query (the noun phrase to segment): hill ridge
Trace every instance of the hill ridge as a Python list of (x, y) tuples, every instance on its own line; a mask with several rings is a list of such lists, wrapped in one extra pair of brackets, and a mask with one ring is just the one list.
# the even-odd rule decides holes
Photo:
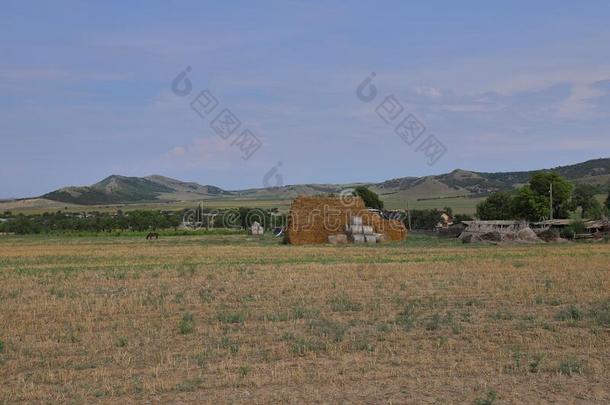
[(482, 196), (492, 192), (510, 190), (528, 181), (529, 177), (536, 171), (556, 171), (567, 179), (576, 183), (587, 183), (610, 188), (610, 158), (599, 158), (571, 165), (558, 166), (553, 168), (527, 171), (497, 172), (480, 172), (458, 168), (444, 174), (418, 177), (411, 176), (395, 178), (377, 183), (323, 184), (300, 184), (263, 188), (252, 188), (240, 190), (225, 190), (215, 185), (204, 185), (194, 182), (186, 182), (158, 174), (154, 174), (143, 177), (126, 176), (113, 174), (90, 186), (78, 186), (64, 187), (39, 197), (55, 201), (83, 205), (114, 204), (128, 204), (132, 203), (186, 201), (216, 198), (240, 198), (263, 199), (277, 198), (290, 199), (303, 194), (308, 195), (334, 193), (339, 193), (342, 189), (359, 184), (366, 185), (382, 195), (422, 195), (432, 199), (440, 195), (471, 196)]

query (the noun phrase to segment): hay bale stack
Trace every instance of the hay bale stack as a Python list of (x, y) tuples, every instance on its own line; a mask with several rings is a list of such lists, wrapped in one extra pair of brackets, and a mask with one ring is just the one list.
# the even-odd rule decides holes
[(323, 244), (329, 242), (329, 236), (341, 234), (346, 234), (347, 225), (354, 226), (371, 227), (373, 231), (384, 235), (383, 240), (403, 240), (406, 236), (406, 230), (403, 224), (399, 221), (383, 219), (375, 213), (369, 212), (361, 198), (356, 197), (346, 205), (340, 198), (330, 197), (314, 197), (302, 196), (296, 198), (292, 203), (288, 217), (288, 221), (285, 233), (285, 242), (291, 244)]
[(334, 235), (329, 235), (328, 238), (328, 243), (333, 244), (344, 244), (348, 243), (348, 240), (347, 235), (343, 234), (338, 234)]

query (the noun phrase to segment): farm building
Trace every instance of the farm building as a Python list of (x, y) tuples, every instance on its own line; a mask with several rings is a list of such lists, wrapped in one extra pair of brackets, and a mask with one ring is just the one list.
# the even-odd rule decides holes
[(530, 227), (528, 222), (522, 221), (500, 220), (493, 221), (475, 220), (473, 221), (461, 221), (466, 227), (459, 237), (464, 243), (481, 242), (503, 242), (507, 241), (520, 242), (536, 242), (540, 241), (535, 232)]
[(470, 221), (461, 221), (466, 227), (465, 232), (482, 234), (488, 232), (493, 231), (497, 231), (501, 233), (514, 232), (529, 226), (527, 222), (523, 221), (503, 220), (474, 220)]
[(262, 225), (258, 222), (254, 221), (256, 222), (253, 222), (250, 228), (250, 234), (253, 235), (263, 235), (264, 231), (264, 229)]
[(607, 218), (604, 220), (598, 220), (586, 221), (584, 224), (587, 231), (591, 233), (602, 232), (606, 232), (610, 231), (610, 223)]
[[(565, 228), (573, 224), (575, 222), (570, 219), (556, 219), (554, 220), (550, 220), (538, 222), (533, 224), (533, 225), (537, 231), (540, 231), (548, 229), (555, 229), (561, 231)], [(607, 219), (602, 220), (589, 220), (584, 222), (584, 227), (587, 233), (582, 235), (590, 234), (591, 235), (597, 233), (610, 231), (610, 225)]]
[(435, 228), (436, 230), (440, 230), (447, 229), (454, 223), (453, 221), (453, 217), (447, 213), (443, 212), (440, 217), (440, 221), (437, 224)]
[(360, 197), (354, 197), (347, 201), (334, 197), (310, 197), (302, 196), (295, 199), (291, 206), (285, 231), (285, 242), (291, 244), (307, 244), (342, 243), (346, 241), (370, 243), (385, 240), (403, 240), (406, 236), (406, 228), (401, 221), (385, 219), (377, 213), (369, 211)]
[(550, 229), (555, 229), (553, 230), (561, 231), (572, 223), (572, 220), (568, 219), (554, 219), (552, 220), (548, 220), (532, 223), (532, 227), (538, 231), (542, 231)]

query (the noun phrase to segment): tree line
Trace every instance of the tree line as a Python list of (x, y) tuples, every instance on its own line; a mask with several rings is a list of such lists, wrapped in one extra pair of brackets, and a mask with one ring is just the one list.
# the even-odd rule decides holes
[(135, 210), (124, 213), (119, 211), (115, 214), (101, 212), (79, 213), (62, 212), (46, 213), (39, 215), (28, 215), (20, 214), (12, 216), (9, 211), (3, 215), (5, 221), (0, 224), (0, 232), (6, 232), (20, 234), (34, 234), (73, 231), (82, 232), (108, 232), (116, 230), (121, 231), (143, 231), (161, 229), (177, 229), (183, 220), (180, 212), (166, 212), (147, 210)]
[(530, 179), (529, 183), (513, 192), (499, 192), (491, 194), (487, 199), (477, 205), (476, 216), (482, 220), (516, 220), (539, 221), (547, 219), (566, 219), (576, 212), (580, 212), (582, 217), (588, 219), (599, 219), (607, 215), (610, 210), (610, 192), (604, 204), (600, 203), (596, 196), (600, 191), (598, 187), (588, 184), (579, 183), (575, 186), (555, 172), (536, 172)]
[(45, 213), (38, 215), (13, 214), (7, 211), (0, 215), (0, 233), (33, 234), (79, 232), (96, 232), (129, 231), (140, 232), (154, 230), (178, 230), (186, 220), (188, 226), (194, 228), (235, 228), (242, 229), (251, 226), (254, 221), (258, 222), (269, 228), (273, 226), (282, 226), (285, 222), (285, 216), (278, 214), (272, 210), (246, 208), (218, 211), (214, 211), (204, 208), (198, 208), (193, 210), (171, 211), (145, 210), (136, 210), (125, 212), (119, 211), (115, 213), (99, 212), (78, 213), (68, 212)]
[[(244, 207), (229, 210), (213, 211), (207, 208), (199, 207), (194, 210), (173, 211), (139, 210), (124, 212), (120, 210), (115, 213), (97, 212), (81, 213), (59, 212), (36, 215), (13, 214), (9, 211), (0, 215), (0, 232), (20, 234), (33, 234), (63, 232), (93, 232), (166, 230), (171, 229), (177, 230), (186, 218), (196, 227), (225, 228), (246, 229), (256, 221), (268, 229), (286, 224), (286, 215), (280, 213), (275, 209), (256, 209)], [(554, 219), (569, 218), (572, 213), (579, 210), (583, 218), (596, 219), (607, 216), (610, 209), (610, 192), (604, 204), (598, 201), (596, 197), (600, 190), (595, 186), (584, 184), (573, 185), (554, 172), (540, 172), (533, 175), (528, 184), (513, 192), (499, 192), (491, 194), (487, 199), (476, 206), (476, 217), (482, 220), (520, 220), (537, 221), (550, 218), (552, 209)], [(451, 208), (447, 207), (442, 210), (434, 209), (411, 210), (409, 215), (402, 216), (405, 226), (415, 229), (434, 229), (439, 222), (443, 213), (453, 214)], [(383, 202), (378, 195), (365, 187), (358, 187), (354, 193), (362, 197), (367, 207), (383, 210)], [(467, 215), (454, 215), (453, 219), (455, 223), (473, 218)], [(552, 205), (550, 194), (552, 183), (553, 196)]]

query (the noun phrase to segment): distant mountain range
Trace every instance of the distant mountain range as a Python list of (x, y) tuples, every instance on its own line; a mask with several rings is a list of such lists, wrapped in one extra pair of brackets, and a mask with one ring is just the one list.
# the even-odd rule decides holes
[[(231, 191), (225, 190), (213, 185), (202, 185), (191, 182), (185, 182), (158, 175), (143, 177), (129, 177), (113, 175), (91, 186), (62, 188), (39, 197), (56, 202), (85, 205), (123, 204), (188, 201), (218, 199), (228, 200), (235, 199), (276, 199), (287, 200), (303, 194), (308, 195), (335, 193), (356, 184), (309, 184)], [(397, 178), (379, 183), (360, 183), (368, 186), (386, 199), (400, 198), (420, 200), (450, 198), (472, 198), (481, 197), (495, 191), (511, 190), (527, 182), (534, 171), (487, 173), (458, 169), (449, 173), (435, 176)], [(541, 170), (554, 170), (574, 183), (587, 183), (601, 186), (605, 189), (610, 188), (610, 158), (586, 161), (582, 163)]]

